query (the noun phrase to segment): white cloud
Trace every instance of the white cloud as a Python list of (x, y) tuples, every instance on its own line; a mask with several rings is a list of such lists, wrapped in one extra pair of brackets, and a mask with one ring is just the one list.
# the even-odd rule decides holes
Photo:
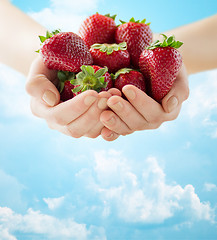
[[(217, 87), (217, 70), (212, 70), (214, 71), (210, 71), (192, 76), (192, 80), (193, 80), (195, 84), (191, 89), (190, 93), (190, 97), (187, 106), (187, 111), (188, 115), (192, 118), (194, 118), (201, 115), (202, 114), (206, 116), (210, 116), (213, 112), (217, 110), (217, 93), (216, 95)], [(191, 82), (191, 77), (190, 80)]]
[(192, 120), (192, 124), (200, 124), (209, 129), (209, 135), (214, 138), (217, 138), (217, 93), (216, 95), (217, 87), (217, 70), (212, 70), (214, 71), (210, 71), (190, 76), (190, 85), (191, 87), (190, 92), (190, 96), (188, 100), (184, 106), (184, 111), (187, 116)]
[(62, 197), (56, 198), (43, 198), (44, 202), (49, 206), (47, 207), (51, 210), (54, 210), (58, 208), (63, 204), (65, 198), (63, 195)]
[(79, 13), (89, 12), (94, 10), (97, 8), (99, 0), (82, 0), (76, 1), (78, 0), (50, 0), (51, 4), (51, 7), (54, 9), (58, 9), (63, 12), (72, 13), (76, 14)]
[(1, 205), (8, 206), (19, 209), (23, 207), (22, 206), (26, 205), (22, 197), (22, 192), (25, 188), (25, 186), (18, 181), (15, 177), (10, 175), (6, 173), (2, 170), (0, 168), (0, 201)]
[[(127, 222), (142, 223), (161, 223), (170, 218), (180, 216), (183, 218), (183, 222), (204, 220), (213, 222), (215, 217), (214, 212), (209, 203), (201, 202), (192, 185), (187, 185), (183, 187), (178, 184), (171, 184), (167, 183), (165, 173), (155, 157), (148, 157), (145, 161), (137, 160), (140, 161), (140, 169), (135, 170), (129, 160), (124, 157), (121, 153), (115, 152), (103, 152), (97, 152), (95, 156), (95, 172), (97, 179), (92, 185), (92, 186), (99, 195), (104, 205), (104, 210), (102, 215), (107, 217), (112, 214), (117, 215), (118, 218)], [(138, 168), (138, 162), (136, 164)]]
[(205, 183), (204, 186), (204, 190), (208, 192), (213, 191), (217, 191), (217, 186), (215, 184), (211, 183)]
[(8, 229), (4, 228), (2, 227), (4, 226), (0, 226), (0, 232), (1, 240), (17, 240), (16, 237), (12, 236), (9, 232)]
[[(94, 227), (96, 226), (90, 226), (88, 230), (86, 226), (87, 225), (76, 223), (72, 218), (68, 219), (61, 219), (61, 220), (49, 215), (43, 214), (39, 211), (35, 211), (30, 208), (25, 215), (23, 215), (13, 212), (10, 208), (4, 207), (0, 207), (0, 232), (4, 237), (5, 240), (16, 240), (16, 234), (12, 234), (19, 230), (20, 233), (37, 234), (42, 234), (46, 235), (47, 239), (59, 239), (63, 240), (68, 239), (80, 240), (95, 239), (105, 239), (104, 232), (103, 228)], [(91, 237), (94, 231), (95, 237)]]
[(188, 124), (193, 126), (193, 128), (198, 128), (206, 130), (206, 134), (212, 138), (217, 138), (217, 93), (216, 95), (217, 87), (217, 69), (214, 70), (205, 72), (197, 74), (190, 76), (189, 80), (190, 84), (190, 96), (188, 100), (183, 104), (182, 115), (187, 120)]
[(43, 9), (39, 12), (33, 12), (29, 13), (30, 16), (50, 30), (59, 29), (63, 31), (72, 31), (76, 33), (78, 32), (79, 27), (81, 23), (87, 16), (92, 14), (95, 13), (99, 0), (82, 0), (76, 1), (78, 0), (50, 0), (51, 4), (50, 8), (47, 8)]

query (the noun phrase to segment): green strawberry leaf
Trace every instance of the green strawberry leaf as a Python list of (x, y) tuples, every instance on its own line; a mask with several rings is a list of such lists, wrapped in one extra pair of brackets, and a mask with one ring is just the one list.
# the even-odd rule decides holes
[[(82, 72), (84, 71), (80, 72), (76, 75), (76, 79), (73, 79), (74, 82), (74, 80), (81, 81), (82, 81), (83, 77), (84, 79), (85, 77), (86, 76), (84, 72)], [(80, 83), (78, 82), (76, 82), (76, 84), (73, 85), (77, 85)]]
[(122, 23), (120, 24), (125, 24), (127, 22), (120, 20), (118, 20)]
[(63, 71), (58, 71), (57, 75), (59, 80), (61, 81), (59, 82), (65, 82), (67, 79), (66, 73)]
[(174, 36), (170, 36), (167, 40), (168, 45), (170, 45), (173, 41), (174, 43)]
[(85, 74), (85, 75), (89, 76), (87, 75), (94, 75), (94, 69), (90, 66), (82, 66), (81, 69)]
[(59, 91), (61, 94), (64, 88), (64, 82), (61, 81), (59, 84)]
[(98, 78), (102, 77), (108, 70), (108, 68), (106, 67), (104, 68), (102, 68), (98, 70), (95, 74), (95, 77)]
[(39, 38), (42, 44), (47, 38), (44, 36), (39, 36)]
[(104, 16), (111, 18), (115, 21), (117, 15), (115, 14), (116, 15), (105, 14)]
[(105, 77), (101, 77), (100, 76), (99, 81), (103, 87), (103, 85), (105, 80)]
[(177, 41), (176, 44), (176, 48), (178, 48), (182, 46), (183, 44), (183, 42)]
[[(76, 87), (73, 89), (72, 90), (73, 93), (76, 93), (82, 90), (82, 86), (77, 86), (79, 87)], [(72, 83), (72, 82), (71, 81), (71, 83)]]

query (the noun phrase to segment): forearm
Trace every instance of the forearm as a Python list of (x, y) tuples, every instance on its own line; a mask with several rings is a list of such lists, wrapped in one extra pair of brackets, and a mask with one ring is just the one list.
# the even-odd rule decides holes
[(33, 60), (37, 55), (34, 51), (39, 49), (40, 45), (38, 35), (44, 35), (46, 29), (42, 26), (36, 22), (30, 17), (15, 7), (8, 1), (4, 0), (4, 1), (1, 0), (0, 3), (0, 37), (0, 62), (5, 64), (26, 75), (27, 75), (30, 65)]
[[(187, 69), (189, 75), (190, 74), (213, 69), (217, 67), (217, 15), (186, 25), (169, 31), (164, 34), (169, 35), (175, 35), (176, 39), (184, 42), (183, 46), (180, 49), (181, 54), (182, 52), (183, 59)], [(157, 36), (155, 34), (155, 39)]]

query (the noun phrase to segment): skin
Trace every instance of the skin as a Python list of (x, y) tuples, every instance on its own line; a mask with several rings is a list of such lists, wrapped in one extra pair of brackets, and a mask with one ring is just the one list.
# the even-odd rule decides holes
[(99, 136), (104, 125), (99, 120), (100, 116), (104, 110), (108, 109), (107, 100), (114, 94), (117, 96), (122, 94), (116, 89), (111, 89), (107, 92), (102, 92), (98, 94), (97, 91), (89, 90), (65, 102), (60, 102), (60, 94), (56, 87), (58, 83), (57, 72), (49, 70), (43, 63), (42, 59), (39, 56), (32, 64), (30, 70), (26, 87), (27, 92), (32, 96), (31, 101), (31, 109), (33, 114), (38, 117), (45, 119), (49, 127), (56, 130), (64, 134), (75, 138), (79, 138), (83, 136), (94, 138)]
[[(0, 17), (1, 21), (0, 26), (0, 52), (1, 50), (0, 58), (0, 62), (10, 66), (11, 67), (27, 76), (30, 66), (32, 62), (37, 56), (36, 50), (40, 49), (40, 43), (37, 35), (44, 35), (46, 29), (31, 18), (27, 15), (14, 6), (7, 0), (0, 0)], [(22, 59), (22, 61), (19, 60)]]
[[(196, 73), (213, 69), (217, 68), (217, 49), (216, 45), (217, 39), (217, 33), (216, 29), (217, 23), (217, 14), (214, 15), (196, 22), (186, 25), (180, 27), (166, 32), (166, 35), (175, 35), (177, 40), (184, 42), (184, 46), (179, 49), (182, 55), (187, 69), (187, 73), (190, 74)], [(155, 35), (156, 39), (159, 35)]]
[[(180, 49), (183, 57), (184, 63), (171, 90), (164, 98), (161, 105), (132, 85), (124, 86), (123, 91), (129, 102), (123, 99), (119, 90), (113, 89), (107, 92), (97, 93), (94, 91), (87, 91), (72, 99), (64, 103), (60, 102), (60, 96), (56, 87), (58, 83), (55, 71), (50, 70), (45, 67), (41, 58), (34, 52), (40, 47), (38, 35), (45, 35), (46, 29), (19, 10), (6, 0), (1, 0), (0, 5), (0, 15), (4, 20), (0, 30), (0, 48), (1, 52), (0, 59), (1, 62), (8, 65), (27, 76), (26, 91), (31, 95), (31, 107), (33, 114), (46, 120), (49, 127), (72, 137), (78, 138), (84, 136), (94, 138), (100, 135), (107, 141), (112, 141), (116, 139), (121, 135), (127, 135), (139, 130), (154, 129), (158, 128), (163, 122), (174, 120), (179, 114), (183, 102), (187, 99), (189, 94), (188, 79), (188, 74), (217, 68), (217, 48), (212, 48), (217, 41), (217, 32), (212, 30), (217, 26), (217, 15), (211, 17), (207, 19), (172, 30), (171, 33), (175, 35), (177, 40), (184, 41), (184, 45)], [(15, 46), (12, 39), (7, 37), (10, 32), (15, 32), (17, 41)], [(207, 48), (200, 48), (206, 44)], [(160, 36), (156, 34), (155, 39)], [(17, 29), (13, 26), (20, 26)], [(170, 32), (164, 34), (171, 35)]]

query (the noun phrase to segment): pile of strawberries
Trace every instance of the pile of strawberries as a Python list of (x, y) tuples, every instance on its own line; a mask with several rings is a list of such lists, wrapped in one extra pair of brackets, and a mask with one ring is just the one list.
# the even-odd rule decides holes
[(86, 90), (92, 89), (98, 92), (107, 90), (114, 87), (122, 90), (123, 86), (130, 84), (134, 85), (146, 93), (160, 103), (162, 98), (168, 93), (182, 65), (182, 59), (181, 55), (177, 49), (183, 44), (179, 41), (175, 41), (174, 36), (168, 37), (164, 35), (162, 43), (158, 40), (153, 43), (153, 35), (149, 24), (145, 20), (141, 21), (137, 21), (133, 18), (128, 22), (122, 22), (118, 27), (115, 22), (115, 16), (103, 15), (97, 13), (87, 18), (81, 25), (78, 35), (72, 32), (64, 32), (56, 31), (51, 33), (47, 32), (47, 37), (40, 36), (42, 44), (40, 51), (42, 57), (45, 65), (50, 69), (58, 70), (58, 77), (60, 81), (59, 90), (61, 94), (61, 100), (65, 101)]

